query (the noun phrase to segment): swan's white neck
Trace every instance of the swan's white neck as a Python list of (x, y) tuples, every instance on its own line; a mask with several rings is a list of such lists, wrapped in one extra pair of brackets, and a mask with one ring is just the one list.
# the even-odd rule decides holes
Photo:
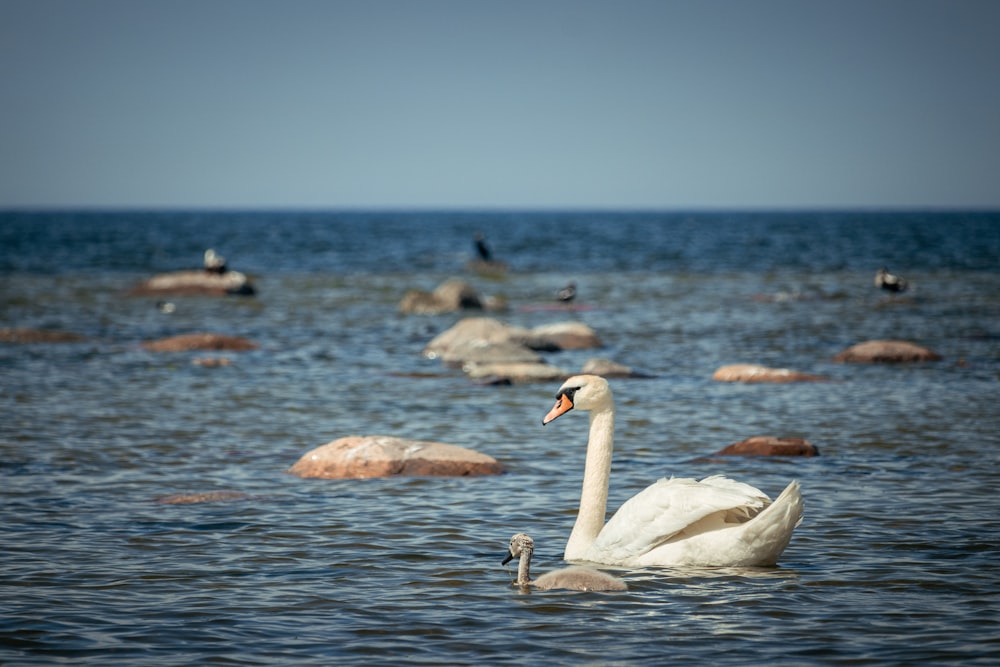
[(586, 553), (604, 527), (613, 449), (614, 409), (613, 404), (604, 408), (590, 410), (590, 429), (580, 504), (577, 519), (566, 546), (564, 556), (565, 560), (583, 560)]

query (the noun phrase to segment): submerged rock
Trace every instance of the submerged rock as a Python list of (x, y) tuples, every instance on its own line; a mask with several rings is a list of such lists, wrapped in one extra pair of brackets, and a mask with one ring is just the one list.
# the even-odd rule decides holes
[(823, 377), (782, 368), (771, 368), (763, 366), (750, 364), (733, 364), (718, 368), (712, 376), (713, 380), (723, 382), (770, 383), (813, 382), (822, 382), (828, 380)]
[(653, 377), (643, 372), (637, 371), (630, 367), (604, 358), (590, 358), (582, 367), (581, 374), (587, 374), (598, 375), (607, 378), (647, 378)]
[(470, 449), (438, 442), (411, 440), (389, 436), (349, 436), (338, 439), (307, 452), (289, 469), (289, 473), (308, 478), (366, 478), (400, 476), (461, 476), (498, 474), (504, 472), (501, 464), (493, 458)]
[(210, 333), (193, 333), (179, 335), (153, 341), (148, 341), (141, 344), (141, 348), (155, 352), (174, 352), (196, 350), (217, 350), (244, 351), (258, 349), (258, 345), (247, 339), (241, 337)]
[(940, 355), (926, 348), (907, 341), (895, 340), (873, 340), (857, 344), (839, 353), (833, 357), (833, 361), (845, 363), (896, 363), (937, 361), (943, 359)]
[(486, 384), (521, 384), (535, 382), (551, 382), (564, 380), (572, 374), (563, 369), (540, 362), (504, 362), (502, 363), (467, 363), (463, 366), (463, 370), (469, 378)]
[(160, 504), (189, 504), (211, 502), (221, 502), (247, 500), (252, 497), (247, 494), (235, 491), (211, 491), (207, 492), (202, 492), (179, 494), (173, 495), (158, 499), (156, 502)]
[(0, 333), (0, 343), (22, 344), (79, 342), (87, 340), (84, 336), (75, 333), (53, 330), (43, 330), (23, 328), (1, 328)]
[(748, 456), (795, 456), (810, 457), (819, 455), (818, 449), (811, 443), (804, 439), (798, 438), (782, 438), (771, 436), (755, 436), (732, 444), (714, 453), (721, 456), (731, 455)]

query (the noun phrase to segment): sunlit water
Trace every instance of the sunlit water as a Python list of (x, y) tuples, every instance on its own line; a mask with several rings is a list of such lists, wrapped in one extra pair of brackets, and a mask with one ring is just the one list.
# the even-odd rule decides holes
[[(2, 540), (0, 664), (659, 664), (772, 665), (997, 664), (1000, 660), (1000, 219), (992, 215), (350, 214), (100, 214), (0, 215), (0, 326), (58, 329), (87, 336), (81, 343), (0, 346), (0, 533)], [(605, 349), (546, 355), (556, 365), (577, 371), (590, 356), (606, 356), (656, 376), (613, 383), (619, 413), (610, 507), (662, 476), (730, 475), (776, 495), (793, 477), (803, 484), (806, 515), (776, 569), (616, 570), (630, 584), (628, 593), (518, 592), (501, 560), (511, 533), (527, 530), (536, 540), (535, 571), (557, 568), (575, 514), (587, 435), (585, 415), (570, 415), (542, 428), (556, 385), (481, 386), (419, 354), (426, 343), (461, 316), (401, 316), (396, 306), (409, 288), (430, 289), (452, 275), (511, 303), (502, 320), (526, 326), (579, 318), (602, 335)], [(349, 434), (388, 434), (471, 446), (504, 462), (502, 477), (306, 481), (284, 472), (306, 450)], [(153, 272), (195, 267), (210, 245), (255, 278), (260, 294), (251, 298), (178, 298), (170, 315), (124, 291)], [(228, 355), (233, 365), (208, 369), (190, 363), (206, 353), (154, 354), (138, 347), (142, 341), (192, 330), (239, 334), (260, 343), (261, 350)], [(943, 354), (943, 362), (897, 366), (840, 365), (829, 358), (853, 343), (876, 338), (909, 339)], [(820, 447), (813, 459), (718, 458), (712, 452), (751, 435), (802, 436)], [(781, 385), (721, 384), (710, 380), (716, 367), (740, 361), (824, 374), (831, 383)], [(465, 272), (477, 228), (511, 268), (501, 279)], [(900, 298), (878, 292), (871, 280), (882, 263), (905, 275), (915, 287)], [(585, 309), (565, 312), (538, 309), (568, 280), (576, 280)], [(170, 495), (216, 491), (245, 494), (196, 504), (162, 504)]]

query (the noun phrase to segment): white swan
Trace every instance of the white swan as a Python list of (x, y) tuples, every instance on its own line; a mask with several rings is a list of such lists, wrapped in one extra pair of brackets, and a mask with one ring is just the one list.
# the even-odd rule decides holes
[(593, 375), (580, 375), (568, 379), (558, 391), (556, 404), (542, 420), (545, 425), (574, 408), (590, 411), (590, 431), (579, 512), (564, 553), (564, 559), (624, 566), (773, 566), (789, 542), (792, 532), (801, 520), (803, 505), (798, 483), (793, 480), (773, 503), (766, 494), (751, 486), (716, 475), (699, 481), (692, 479), (662, 479), (629, 499), (605, 525), (605, 517), (612, 457), (615, 408), (611, 390), (605, 378)]
[(518, 577), (514, 584), (523, 588), (530, 585), (542, 590), (559, 589), (568, 589), (584, 591), (623, 591), (628, 589), (626, 583), (620, 579), (590, 567), (574, 566), (549, 572), (534, 580), (530, 580), (530, 563), (534, 547), (534, 543), (531, 537), (524, 533), (517, 533), (511, 537), (508, 554), (501, 564), (505, 565), (514, 558), (519, 557)]

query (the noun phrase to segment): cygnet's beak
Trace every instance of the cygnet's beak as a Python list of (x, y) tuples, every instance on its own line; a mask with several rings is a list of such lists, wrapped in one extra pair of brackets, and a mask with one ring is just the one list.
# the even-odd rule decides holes
[(554, 406), (545, 416), (542, 421), (542, 425), (546, 425), (558, 417), (573, 409), (573, 402), (569, 395), (565, 393), (560, 393)]
[(513, 555), (509, 550), (508, 553), (501, 563), (501, 565), (505, 565), (509, 562), (515, 557)]

